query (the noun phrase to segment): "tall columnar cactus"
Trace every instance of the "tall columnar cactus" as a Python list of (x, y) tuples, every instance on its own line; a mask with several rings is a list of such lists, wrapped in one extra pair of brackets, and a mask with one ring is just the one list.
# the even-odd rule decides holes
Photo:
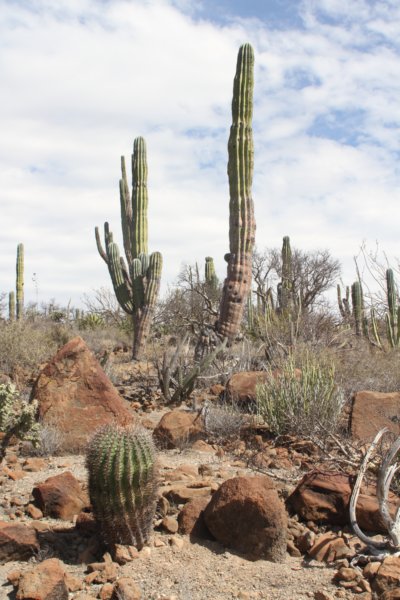
[(86, 457), (86, 466), (88, 470), (89, 494), (95, 517), (100, 526), (105, 542), (109, 544), (117, 543), (136, 546), (140, 549), (148, 542), (156, 507), (158, 477), (157, 479), (156, 453), (151, 435), (147, 430), (138, 426), (123, 428), (113, 424), (109, 424), (99, 430), (94, 436), (89, 444)]
[(364, 312), (364, 304), (362, 287), (360, 281), (357, 281), (352, 284), (351, 289), (352, 304), (353, 314), (355, 324), (356, 336), (362, 336), (364, 332), (365, 317)]
[(9, 319), (10, 321), (14, 321), (15, 319), (15, 295), (14, 291), (10, 291), (12, 292), (9, 292)]
[(230, 210), (229, 231), (230, 252), (225, 257), (227, 264), (227, 276), (224, 282), (219, 317), (216, 325), (216, 329), (220, 336), (229, 340), (234, 338), (240, 326), (247, 297), (251, 287), (251, 276), (252, 258), (255, 236), (255, 227), (254, 210), (251, 190), (252, 184), (254, 155), (252, 130), (254, 53), (250, 44), (243, 44), (239, 50), (233, 88), (232, 113), (232, 123), (228, 145), (228, 172), (230, 196), (229, 212)]
[(123, 237), (123, 243), (126, 261), (121, 257), (118, 246), (113, 240), (113, 236), (109, 229), (108, 223), (104, 224), (105, 240), (105, 251), (102, 247), (98, 228), (95, 229), (97, 246), (100, 255), (107, 264), (117, 299), (124, 311), (132, 316), (134, 329), (133, 350), (132, 354), (134, 360), (139, 359), (149, 333), (151, 321), (159, 290), (162, 267), (162, 256), (158, 251), (148, 255), (148, 236), (147, 213), (148, 202), (147, 181), (147, 164), (145, 140), (140, 137), (135, 139), (133, 147), (132, 164), (132, 195), (129, 191), (124, 157), (121, 158), (121, 166), (122, 176), (120, 183), (121, 220)]
[(350, 290), (349, 286), (346, 286), (345, 297), (342, 297), (342, 294), (340, 284), (337, 284), (337, 297), (338, 305), (341, 316), (345, 319), (349, 318), (351, 316), (350, 303)]
[(388, 307), (388, 311), (385, 316), (387, 329), (387, 335), (389, 343), (392, 348), (400, 346), (400, 306), (397, 306), (397, 295), (393, 271), (392, 269), (387, 269), (386, 272), (387, 297)]
[(21, 242), (17, 247), (16, 274), (16, 315), (17, 319), (21, 319), (23, 317), (24, 307), (24, 247)]
[(290, 244), (290, 237), (284, 236), (281, 255), (282, 263), (282, 276), (279, 294), (280, 304), (280, 308), (283, 314), (290, 314), (293, 307), (294, 299), (292, 268), (292, 254)]
[(210, 289), (215, 290), (218, 286), (218, 279), (215, 270), (214, 262), (212, 257), (206, 257), (205, 260), (205, 281), (207, 285)]

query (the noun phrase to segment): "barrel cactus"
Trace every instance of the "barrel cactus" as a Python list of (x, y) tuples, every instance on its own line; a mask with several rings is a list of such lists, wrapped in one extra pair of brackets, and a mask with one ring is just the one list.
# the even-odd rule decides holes
[(253, 201), (251, 192), (253, 172), (253, 141), (252, 130), (254, 53), (250, 44), (243, 44), (239, 50), (233, 88), (232, 113), (232, 123), (228, 145), (228, 172), (230, 195), (230, 202), (229, 239), (230, 251), (225, 257), (227, 264), (227, 276), (224, 283), (220, 307), (219, 318), (216, 325), (216, 330), (221, 337), (232, 340), (238, 332), (242, 319), (244, 307), (251, 287), (252, 265), (252, 257), (255, 238), (255, 225)]
[(108, 424), (97, 431), (89, 444), (86, 457), (89, 485), (89, 493), (95, 517), (100, 526), (106, 544), (118, 544), (136, 545), (139, 550), (148, 542), (156, 507), (157, 491), (157, 475), (156, 454), (151, 435), (148, 431), (137, 425), (125, 428), (112, 424)]
[(159, 291), (162, 266), (162, 256), (158, 251), (148, 255), (148, 234), (147, 211), (148, 203), (147, 180), (147, 160), (145, 139), (138, 137), (134, 142), (132, 160), (132, 195), (129, 191), (124, 157), (121, 158), (121, 165), (122, 177), (120, 181), (121, 222), (122, 226), (124, 252), (127, 261), (120, 255), (119, 247), (114, 241), (108, 223), (104, 224), (105, 251), (102, 246), (98, 228), (95, 228), (97, 247), (100, 255), (107, 264), (117, 300), (125, 312), (132, 315), (134, 334), (132, 356), (134, 360), (139, 359), (145, 345), (150, 329), (151, 321)]

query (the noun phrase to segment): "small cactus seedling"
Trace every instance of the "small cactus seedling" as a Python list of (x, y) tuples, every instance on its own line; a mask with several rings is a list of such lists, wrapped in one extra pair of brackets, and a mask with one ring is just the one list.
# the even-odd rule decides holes
[(150, 433), (142, 427), (136, 426), (125, 428), (113, 424), (109, 424), (97, 431), (89, 444), (86, 460), (89, 478), (89, 492), (94, 514), (100, 526), (106, 544), (117, 544), (136, 545), (139, 550), (148, 542), (156, 507), (157, 489), (157, 473), (155, 448)]

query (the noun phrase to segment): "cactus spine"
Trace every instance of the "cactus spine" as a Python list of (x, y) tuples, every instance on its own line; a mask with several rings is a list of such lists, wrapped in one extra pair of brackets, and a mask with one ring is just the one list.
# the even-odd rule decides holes
[(104, 224), (105, 251), (101, 244), (99, 232), (97, 226), (95, 230), (97, 246), (100, 255), (107, 264), (117, 299), (124, 311), (133, 316), (134, 335), (132, 356), (134, 360), (139, 359), (149, 333), (151, 321), (159, 290), (162, 267), (162, 256), (158, 251), (148, 255), (148, 234), (147, 211), (148, 203), (147, 180), (147, 161), (145, 140), (140, 137), (134, 140), (132, 160), (132, 195), (129, 190), (124, 157), (121, 158), (121, 168), (122, 176), (119, 183), (120, 191), (121, 219), (123, 238), (123, 243), (126, 261), (121, 257), (118, 246), (113, 240), (113, 236), (109, 229), (108, 223)]
[(230, 209), (229, 232), (230, 252), (226, 256), (227, 264), (227, 276), (224, 282), (219, 316), (216, 326), (217, 332), (224, 338), (231, 340), (235, 337), (241, 323), (245, 303), (251, 287), (251, 270), (255, 231), (254, 207), (251, 192), (254, 156), (252, 130), (254, 53), (250, 44), (243, 44), (239, 50), (233, 88), (232, 113), (232, 123), (228, 145), (228, 172), (230, 195)]
[(16, 319), (23, 319), (24, 305), (24, 247), (21, 242), (17, 247), (16, 274)]
[(123, 428), (113, 424), (101, 428), (94, 436), (89, 444), (86, 457), (86, 466), (88, 470), (89, 493), (95, 517), (101, 528), (104, 539), (108, 544), (118, 543), (136, 546), (140, 549), (148, 542), (156, 507), (157, 485), (156, 453), (151, 436), (145, 429), (138, 426)]

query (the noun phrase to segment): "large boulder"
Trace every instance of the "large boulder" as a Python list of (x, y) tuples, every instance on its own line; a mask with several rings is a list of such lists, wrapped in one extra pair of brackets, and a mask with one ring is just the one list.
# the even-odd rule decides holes
[(354, 438), (367, 442), (371, 441), (379, 430), (386, 427), (398, 437), (400, 433), (400, 392), (395, 392), (387, 393), (368, 391), (359, 391), (354, 394), (353, 398), (351, 416), (351, 433)]
[[(299, 515), (303, 520), (333, 525), (342, 525), (349, 524), (349, 504), (355, 478), (346, 474), (335, 472), (329, 473), (314, 471), (306, 474), (286, 501), (289, 510)], [(375, 486), (363, 485), (357, 503), (357, 521), (362, 530), (374, 532), (386, 533), (387, 531), (380, 516)], [(389, 507), (391, 514), (395, 514), (397, 508), (400, 504), (400, 499), (394, 494), (389, 492)]]
[(220, 543), (253, 559), (263, 558), (275, 562), (281, 562), (285, 560), (287, 544), (287, 517), (285, 508), (279, 497), (272, 480), (266, 476), (256, 476), (254, 477), (237, 477), (226, 480), (213, 495), (204, 512), (204, 519), (208, 529)]
[(161, 447), (172, 449), (173, 448), (182, 448), (190, 444), (204, 436), (202, 421), (199, 414), (181, 410), (173, 410), (163, 415), (163, 416), (154, 430), (153, 435), (155, 439)]
[(128, 404), (118, 393), (83, 340), (78, 336), (69, 341), (44, 367), (38, 377), (33, 387), (31, 397), (37, 399), (39, 403), (39, 418), (44, 424), (60, 431), (63, 435), (62, 445), (64, 450), (77, 452), (85, 448), (88, 440), (97, 428), (111, 422), (116, 422), (121, 425), (127, 424), (133, 420), (133, 414)]
[(32, 493), (36, 503), (42, 511), (44, 515), (65, 520), (73, 520), (74, 516), (79, 514), (83, 508), (87, 507), (90, 503), (89, 497), (82, 487), (79, 481), (69, 472), (65, 472), (58, 475), (49, 477), (43, 482), (33, 488)]

